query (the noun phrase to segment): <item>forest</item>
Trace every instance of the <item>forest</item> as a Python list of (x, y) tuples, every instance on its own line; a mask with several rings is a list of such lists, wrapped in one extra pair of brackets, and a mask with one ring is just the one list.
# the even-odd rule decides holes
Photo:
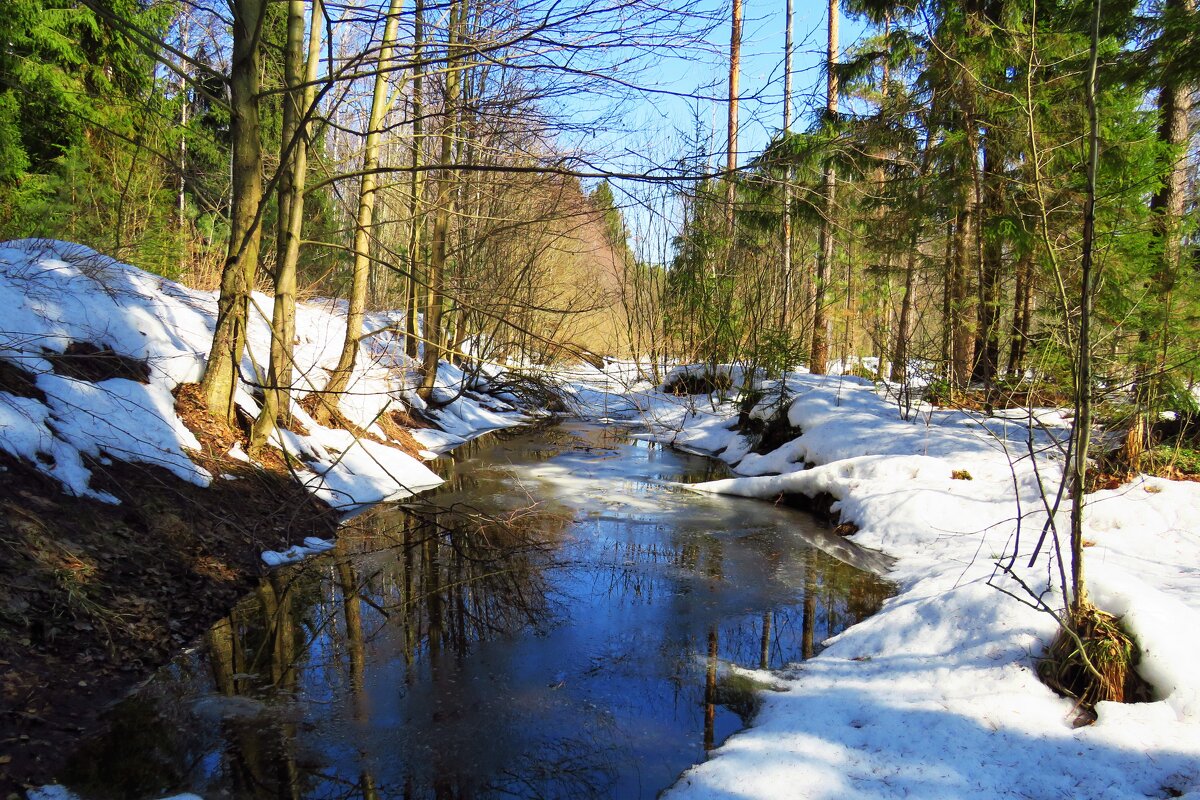
[[(1050, 780), (1074, 781), (1060, 796), (1091, 796), (1108, 774), (1072, 760), (1082, 748), (1144, 796), (1185, 796), (1200, 780), (1195, 571), (1200, 439), (1200, 15), (1195, 0), (829, 0), (804, 6), (687, 0), (7, 0), (0, 16), (0, 289), (11, 308), (0, 314), (0, 666), (0, 717), (22, 730), (13, 775), (55, 778), (58, 743), (95, 724), (105, 698), (200, 639), (215, 656), (215, 692), (227, 700), (264, 689), (308, 692), (304, 670), (339, 666), (344, 628), (351, 704), (365, 697), (364, 624), (396, 635), (404, 673), (428, 659), (430, 674), (490, 642), (537, 633), (577, 590), (555, 548), (596, 546), (591, 566), (647, 613), (646, 631), (681, 627), (644, 651), (671, 655), (646, 708), (687, 683), (704, 735), (678, 763), (637, 756), (663, 772), (652, 789), (687, 795), (755, 783), (754, 796), (779, 796), (798, 777), (838, 796), (1045, 796)], [(784, 709), (748, 738), (790, 766), (776, 774), (755, 767), (754, 754), (711, 760), (718, 713), (747, 697)], [(522, 690), (552, 705), (588, 680), (609, 681), (624, 656), (597, 655), (570, 674), (567, 643), (549, 675), (519, 669)], [(669, 603), (718, 587), (780, 595), (701, 624)], [(813, 658), (776, 700), (737, 670), (738, 651), (753, 671)], [(361, 535), (374, 516), (339, 528), (337, 517), (402, 500), (411, 516)], [(539, 779), (561, 779), (521, 737), (498, 733)], [(798, 509), (834, 523), (795, 552)], [(346, 617), (303, 643), (304, 614), (333, 619), (323, 603)], [(491, 513), (480, 510), (488, 479), (514, 493)], [(347, 558), (319, 582), (299, 561)], [(939, 733), (911, 750), (913, 712)], [(910, 758), (933, 778), (903, 793)], [(583, 786), (601, 785), (606, 764), (576, 768)], [(782, 649), (790, 615), (800, 621), (799, 651)], [(839, 742), (837, 759), (788, 739)], [(514, 439), (465, 444), (504, 427), (523, 428)], [(368, 562), (394, 545), (392, 578)], [(229, 611), (261, 573), (270, 577), (238, 612)], [(1031, 767), (1016, 778), (1007, 754), (1027, 751)], [(819, 596), (830, 644), (813, 639)], [(77, 682), (76, 659), (107, 679)], [(431, 462), (462, 445), (464, 465)], [(18, 786), (1, 751), (0, 787)], [(366, 769), (348, 782), (376, 797)], [(650, 515), (661, 542), (639, 539)], [(443, 483), (441, 501), (411, 499)], [(807, 691), (821, 704), (786, 706)], [(1146, 704), (1113, 712), (1107, 699)]]
[[(423, 353), (427, 393), (441, 355), (467, 360), (552, 359), (588, 353), (639, 357), (654, 369), (668, 359), (856, 373), (988, 408), (1035, 399), (1051, 405), (1070, 394), (1078, 317), (1091, 305), (1096, 385), (1136, 461), (1156, 413), (1195, 411), (1197, 326), (1196, 159), (1192, 101), (1200, 56), (1195, 5), (1189, 0), (1097, 5), (1094, 279), (1086, 297), (1079, 287), (1087, 185), (1090, 4), (1019, 2), (829, 3), (811, 108), (796, 113), (792, 5), (756, 23), (787, 28), (772, 81), (785, 83), (769, 140), (757, 153), (739, 146), (739, 100), (765, 91), (740, 80), (743, 7), (580, 0), (574, 3), (414, 2), (332, 4), (243, 0), (212, 4), (99, 0), (15, 0), (0, 34), (0, 238), (43, 237), (76, 241), (190, 285), (221, 290), (221, 317), (204, 383), (208, 407), (229, 417), (248, 313), (273, 319), (275, 347), (254, 383), (267, 395), (255, 440), (263, 442), (295, 383), (288, 352), (297, 296), (345, 297), (351, 326), (338, 375), (347, 375), (367, 308), (406, 309), (408, 354)], [(688, 97), (695, 111), (655, 155), (623, 163), (577, 145), (590, 134), (625, 131), (630, 102), (670, 93), (655, 73), (660, 58), (706, 52), (727, 69)], [(863, 32), (848, 45), (837, 41), (843, 15)], [(275, 296), (272, 309), (249, 306), (256, 288)]]

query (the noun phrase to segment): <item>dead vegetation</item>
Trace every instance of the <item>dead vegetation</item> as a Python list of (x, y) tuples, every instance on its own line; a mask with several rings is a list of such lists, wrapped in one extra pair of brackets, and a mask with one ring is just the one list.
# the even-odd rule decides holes
[(664, 393), (680, 396), (718, 394), (722, 394), (732, 390), (733, 382), (728, 373), (721, 371), (706, 370), (702, 372), (685, 371), (673, 377), (663, 385), (662, 389)]
[(1136, 642), (1122, 627), (1119, 619), (1088, 604), (1079, 614), (1072, 631), (1063, 626), (1043, 657), (1038, 661), (1037, 670), (1041, 680), (1058, 693), (1076, 700), (1082, 725), (1095, 720), (1094, 706), (1101, 701), (1126, 702), (1145, 702), (1151, 700), (1151, 688), (1135, 671), (1140, 652)]
[(117, 378), (125, 379), (144, 384), (149, 383), (150, 369), (147, 361), (118, 353), (109, 347), (101, 347), (89, 342), (70, 342), (61, 353), (47, 350), (43, 352), (44, 357), (51, 362), (54, 372), (67, 377), (94, 383)]

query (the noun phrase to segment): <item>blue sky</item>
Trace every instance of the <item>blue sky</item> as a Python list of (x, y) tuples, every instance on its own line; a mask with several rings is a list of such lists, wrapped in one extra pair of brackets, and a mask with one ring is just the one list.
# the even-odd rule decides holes
[[(668, 165), (688, 153), (697, 124), (711, 136), (714, 166), (723, 165), (728, 90), (729, 2), (703, 2), (701, 10), (720, 16), (722, 20), (699, 46), (645, 62), (635, 80), (639, 85), (692, 98), (648, 91), (626, 99), (607, 125), (566, 143), (568, 147), (593, 155), (596, 166), (619, 172), (637, 172), (653, 164)], [(784, 0), (745, 0), (740, 88), (739, 163), (743, 164), (764, 148), (783, 123), (785, 8)], [(813, 0), (795, 0), (793, 63), (793, 129), (807, 128), (824, 105), (824, 64), (826, 41), (827, 3)], [(651, 250), (664, 235), (659, 226), (670, 227), (671, 220), (652, 220), (653, 216), (671, 215), (666, 209), (651, 213), (636, 198), (654, 192), (629, 182), (614, 182), (619, 203), (624, 198), (627, 219), (634, 230), (656, 229), (641, 235), (651, 241), (636, 244), (642, 258), (660, 260)], [(613, 109), (591, 96), (582, 95), (563, 102), (564, 111), (580, 116), (609, 112)], [(840, 17), (840, 48), (845, 51), (864, 35), (865, 23), (848, 17)]]

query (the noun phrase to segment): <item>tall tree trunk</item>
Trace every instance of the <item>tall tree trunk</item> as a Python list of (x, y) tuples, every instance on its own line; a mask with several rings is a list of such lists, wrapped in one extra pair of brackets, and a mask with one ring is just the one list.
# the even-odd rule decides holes
[(957, 220), (951, 219), (946, 224), (944, 235), (943, 278), (941, 345), (940, 357), (942, 366), (941, 377), (949, 383), (952, 379), (954, 369), (952, 361), (953, 355), (953, 280), (955, 265), (954, 242), (954, 232)]
[[(781, 234), (782, 288), (780, 307), (779, 326), (781, 334), (790, 339), (790, 308), (792, 303), (793, 279), (791, 209), (793, 169), (789, 164), (785, 169), (783, 189)], [(792, 115), (792, 77), (793, 24), (794, 18), (793, 0), (786, 0), (783, 116), (783, 132), (785, 139), (790, 135), (790, 127)]]
[(1093, 290), (1092, 281), (1099, 129), (1097, 102), (1098, 45), (1100, 34), (1101, 0), (1095, 0), (1086, 92), (1089, 121), (1086, 200), (1083, 220), (1079, 332), (1075, 376), (1075, 413), (1071, 473), (1071, 617), (1073, 622), (1081, 622), (1083, 610), (1088, 606), (1083, 557), (1083, 518), (1092, 414), (1092, 376), (1090, 326)]
[(263, 192), (259, 108), (262, 28), (267, 0), (236, 0), (231, 7), (233, 18), (233, 46), (230, 81), (231, 190), (230, 232), (227, 256), (223, 269), (216, 327), (201, 387), (208, 410), (217, 417), (233, 424), (239, 367), (246, 343), (249, 301), (257, 270), (262, 230), (260, 208)]
[[(822, 205), (818, 249), (814, 282), (813, 325), (809, 369), (814, 374), (824, 374), (827, 369), (828, 347), (828, 325), (825, 306), (825, 294), (834, 254), (833, 222), (832, 218), (835, 208), (836, 179), (832, 160), (826, 159), (822, 189)], [(831, 122), (835, 119), (838, 111), (838, 79), (835, 71), (838, 55), (838, 0), (830, 0), (828, 4), (827, 79), (827, 118)]]
[(990, 128), (983, 134), (983, 196), (982, 211), (985, 219), (981, 220), (982, 252), (978, 304), (978, 327), (976, 333), (976, 356), (972, 372), (972, 380), (986, 385), (990, 389), (998, 374), (999, 354), (999, 330), (1003, 260), (1003, 242), (998, 234), (983, 235), (982, 229), (985, 223), (999, 218), (1003, 210), (1002, 184), (999, 172), (1002, 167), (998, 154), (994, 131)]
[(284, 72), (287, 89), (283, 99), (280, 179), (278, 187), (279, 219), (270, 359), (262, 407), (251, 431), (249, 451), (254, 454), (265, 446), (277, 423), (288, 424), (290, 417), (298, 262), (303, 224), (309, 129), (308, 118), (315, 102), (317, 69), (320, 59), (320, 39), (318, 23), (321, 17), (321, 0), (313, 0), (307, 56), (304, 56), (304, 0), (289, 0)]
[[(1159, 121), (1158, 138), (1166, 147), (1170, 161), (1164, 165), (1162, 185), (1151, 199), (1150, 208), (1153, 214), (1154, 235), (1158, 241), (1158, 262), (1153, 279), (1153, 288), (1144, 302), (1153, 304), (1139, 333), (1139, 344), (1136, 362), (1135, 389), (1139, 410), (1127, 442), (1126, 455), (1135, 460), (1149, 439), (1150, 413), (1157, 403), (1156, 374), (1166, 370), (1170, 338), (1170, 323), (1172, 298), (1182, 261), (1182, 227), (1186, 201), (1190, 100), (1193, 87), (1175, 69), (1165, 69), (1158, 100)], [(1195, 10), (1195, 0), (1166, 0), (1163, 16), (1182, 16)], [(1157, 347), (1150, 351), (1156, 338)]]
[(346, 391), (355, 366), (361, 337), (371, 268), (370, 245), (373, 232), (377, 185), (376, 172), (380, 164), (381, 134), (385, 119), (391, 108), (394, 97), (389, 90), (388, 81), (403, 0), (391, 0), (377, 61), (366, 139), (353, 246), (354, 256), (351, 288), (347, 311), (346, 332), (339, 360), (322, 392), (323, 401), (317, 406), (315, 416), (319, 422), (327, 423), (336, 410), (340, 395)]
[(424, 224), (422, 205), (424, 186), (423, 173), (420, 168), (423, 162), (424, 142), (423, 136), (424, 124), (424, 67), (422, 63), (424, 42), (424, 0), (415, 0), (414, 19), (412, 114), (413, 126), (411, 149), (412, 174), (410, 180), (410, 235), (408, 248), (409, 264), (408, 292), (406, 302), (406, 355), (415, 359), (418, 354), (419, 331), (417, 323), (420, 310), (420, 293), (427, 280), (424, 275), (424, 263), (421, 253), (422, 231)]
[(731, 249), (734, 227), (734, 209), (736, 198), (736, 186), (735, 181), (738, 152), (738, 122), (739, 100), (740, 56), (742, 29), (742, 0), (732, 0), (730, 52), (730, 68), (728, 90), (727, 151), (726, 176), (725, 233), (729, 242), (727, 247)]
[[(923, 229), (923, 222), (917, 215), (909, 220), (910, 229), (905, 256), (905, 280), (898, 322), (890, 377), (892, 381), (903, 383), (907, 381), (907, 368), (909, 356), (909, 342), (912, 332), (916, 272)], [(917, 209), (923, 209), (926, 190), (926, 177), (932, 162), (933, 150), (933, 137), (927, 135), (916, 176), (917, 182), (915, 205)], [(932, 116), (936, 116), (937, 98), (936, 92), (931, 100)]]
[(917, 257), (916, 242), (911, 242), (905, 257), (905, 280), (895, 338), (890, 375), (892, 382), (905, 383), (907, 379), (908, 347), (911, 334), (913, 301)]
[(441, 336), (441, 321), (443, 306), (442, 292), (447, 260), (449, 234), (454, 208), (456, 172), (452, 167), (461, 77), (458, 67), (460, 30), (463, 20), (465, 0), (453, 0), (447, 34), (444, 118), (440, 135), (440, 163), (437, 206), (434, 213), (423, 332), (424, 344), (423, 375), (418, 392), (420, 397), (427, 402), (431, 399), (442, 351)]
[(969, 380), (973, 339), (970, 323), (969, 292), (969, 264), (975, 260), (976, 249), (972, 244), (973, 238), (971, 230), (974, 220), (972, 193), (968, 190), (965, 194), (964, 209), (958, 214), (955, 226), (953, 247), (954, 253), (951, 280), (951, 312), (950, 321), (952, 332), (951, 384), (956, 388), (963, 388)]

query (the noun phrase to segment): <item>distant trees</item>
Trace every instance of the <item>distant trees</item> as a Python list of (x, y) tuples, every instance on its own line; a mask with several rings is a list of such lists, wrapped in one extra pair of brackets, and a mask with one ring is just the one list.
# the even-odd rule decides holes
[[(729, 321), (757, 319), (746, 298), (790, 305), (775, 317), (788, 321), (782, 333), (828, 346), (839, 367), (902, 381), (921, 376), (945, 396), (978, 386), (984, 406), (1002, 402), (1005, 393), (1039, 384), (1044, 398), (1068, 393), (1079, 299), (1067, 291), (1079, 275), (1087, 115), (1083, 102), (1090, 5), (1008, 0), (907, 4), (854, 0), (844, 10), (866, 18), (875, 30), (829, 73), (843, 103), (831, 113), (832, 89), (809, 131), (782, 133), (742, 171), (738, 191), (738, 298), (701, 291), (674, 292), (670, 315), (689, 324), (675, 339), (681, 352), (756, 360), (749, 335), (729, 348)], [(1097, 380), (1114, 389), (1136, 387), (1143, 408), (1190, 410), (1196, 401), (1180, 385), (1195, 381), (1183, 344), (1196, 345), (1197, 284), (1192, 275), (1196, 187), (1188, 182), (1186, 107), (1196, 87), (1196, 72), (1180, 54), (1194, 52), (1197, 24), (1194, 3), (1171, 0), (1138, 17), (1125, 7), (1107, 9), (1101, 31), (1099, 104), (1102, 120), (1097, 171), (1096, 270)], [(672, 287), (694, 286), (703, 272), (690, 266), (720, 259), (706, 212), (703, 186), (682, 192), (688, 215), (677, 241)], [(755, 254), (783, 248), (755, 240), (754, 230), (779, 229), (786, 185), (796, 198), (788, 203), (798, 291), (763, 289), (767, 267)], [(811, 346), (801, 359), (815, 372), (823, 371), (822, 346)], [(856, 360), (871, 353), (892, 364), (866, 368)], [(830, 174), (837, 174), (836, 195), (827, 193)]]
[[(1067, 384), (1079, 300), (1066, 291), (1080, 271), (1086, 4), (988, 0), (963, 3), (854, 0), (828, 10), (866, 18), (871, 35), (842, 54), (830, 30), (824, 109), (814, 108), (806, 131), (784, 118), (774, 142), (744, 164), (726, 161), (740, 146), (728, 135), (720, 160), (701, 130), (673, 169), (674, 230), (659, 227), (661, 257), (644, 235), (632, 250), (620, 207), (629, 187), (579, 182), (595, 169), (556, 146), (559, 133), (588, 125), (553, 114), (555, 101), (582, 92), (617, 94), (638, 83), (628, 63), (730, 25), (725, 12), (705, 16), (688, 3), (499, 4), (476, 0), (407, 4), (371, 0), (331, 11), (311, 2), (148, 6), (116, 0), (15, 0), (0, 29), (0, 234), (73, 237), (139, 264), (222, 289), (218, 326), (204, 384), (213, 413), (231, 419), (239, 384), (265, 404), (257, 440), (287, 416), (292, 386), (287, 308), (305, 289), (348, 298), (346, 347), (333, 374), (304, 377), (334, 398), (347, 390), (370, 308), (403, 309), (407, 353), (424, 349), (422, 395), (431, 399), (439, 359), (481, 354), (543, 356), (559, 345), (760, 365), (840, 368), (904, 382), (922, 376), (947, 396), (977, 387), (986, 406), (1031, 378), (1062, 390)], [(1137, 11), (1114, 6), (1101, 27), (1096, 233), (1097, 380), (1132, 390), (1130, 453), (1158, 411), (1189, 406), (1198, 334), (1191, 101), (1197, 82), (1195, 1), (1165, 0)], [(245, 352), (246, 333), (259, 316), (276, 316), (273, 352)], [(251, 308), (250, 291), (270, 289), (277, 310)], [(731, 135), (739, 90), (731, 85)]]

